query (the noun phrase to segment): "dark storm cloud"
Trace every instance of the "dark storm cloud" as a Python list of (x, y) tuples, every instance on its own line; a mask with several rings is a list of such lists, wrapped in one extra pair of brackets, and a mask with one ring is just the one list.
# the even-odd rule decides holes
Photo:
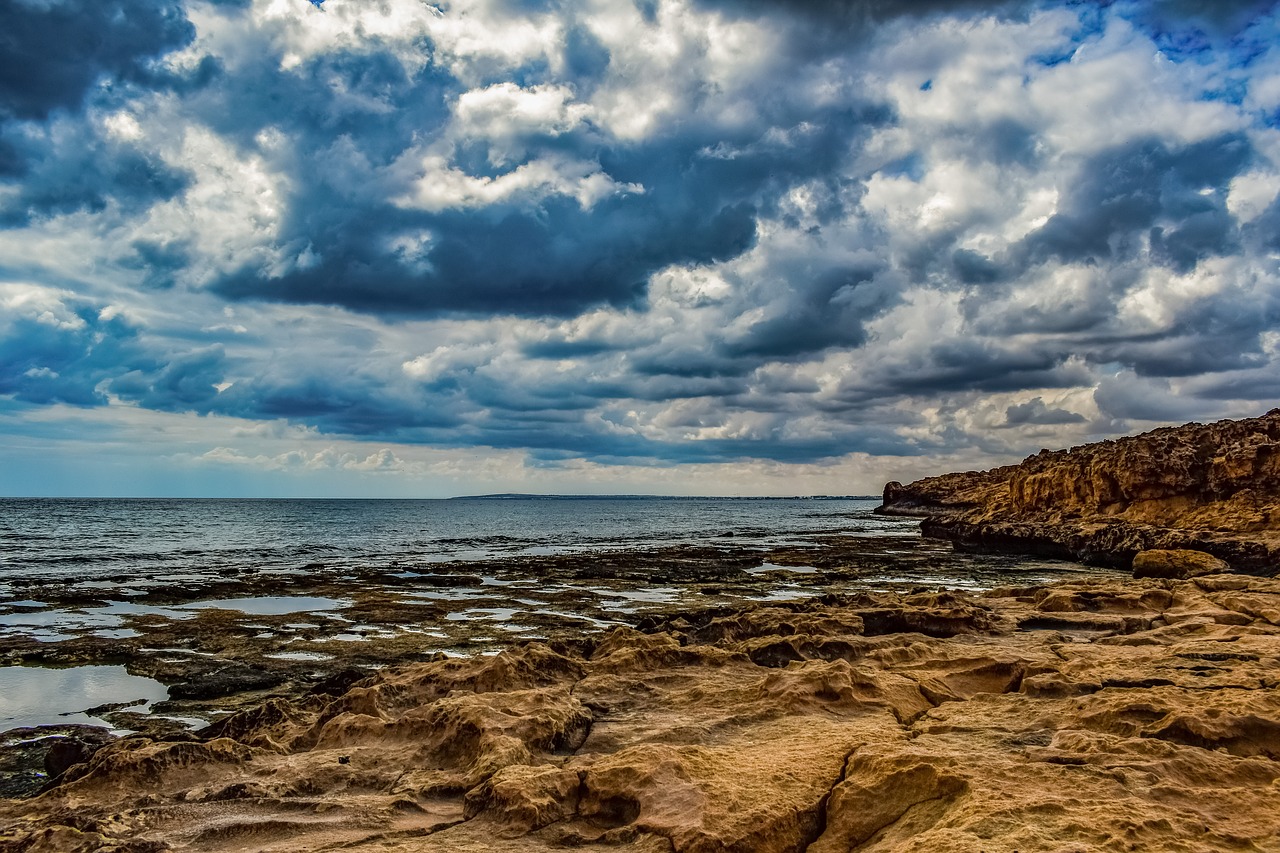
[(1078, 413), (1059, 408), (1050, 408), (1041, 397), (1036, 397), (1024, 403), (1011, 405), (1006, 409), (1006, 426), (1035, 425), (1059, 425), (1085, 422), (1085, 418)]
[(1165, 140), (1149, 139), (1127, 143), (1094, 156), (1081, 168), (1078, 182), (1069, 189), (1055, 214), (1016, 249), (1014, 254), (1032, 263), (1042, 263), (1052, 258), (1066, 263), (1097, 262), (1130, 257), (1142, 248), (1144, 236), (1150, 238), (1153, 258), (1183, 273), (1205, 257), (1229, 253), (1236, 245), (1236, 227), (1225, 207), (1225, 191), (1230, 181), (1250, 163), (1254, 155), (1248, 139), (1239, 134), (1227, 134), (1182, 147), (1171, 147)]
[(697, 0), (698, 5), (731, 14), (755, 16), (763, 14), (797, 15), (820, 23), (825, 27), (833, 26), (845, 30), (862, 29), (900, 17), (920, 18), (938, 14), (959, 14), (978, 13), (1007, 15), (1016, 14), (1033, 5), (1029, 0), (792, 0), (784, 5), (767, 0)]
[[(399, 66), (379, 70), (370, 84), (368, 66), (357, 61), (324, 59), (325, 72), (304, 72), (294, 83), (299, 89), (287, 103), (269, 91), (256, 94), (261, 116), (317, 139), (315, 147), (292, 162), (293, 197), (280, 243), (311, 247), (316, 262), (280, 275), (250, 267), (226, 276), (214, 286), (229, 298), (332, 304), (374, 313), (411, 314), (455, 312), (569, 316), (595, 304), (632, 305), (643, 303), (648, 276), (669, 264), (709, 264), (731, 259), (754, 245), (758, 209), (769, 209), (794, 183), (826, 174), (849, 144), (887, 118), (882, 110), (841, 108), (802, 116), (784, 101), (773, 103), (770, 123), (743, 131), (738, 141), (696, 123), (640, 143), (611, 143), (589, 126), (554, 139), (526, 139), (531, 155), (572, 155), (599, 166), (617, 184), (640, 186), (642, 191), (623, 190), (586, 208), (575, 198), (554, 194), (532, 206), (515, 201), (493, 203), (480, 210), (452, 209), (430, 212), (388, 202), (385, 193), (362, 194), (360, 183), (334, 181), (345, 165), (328, 156), (320, 141), (340, 132), (344, 158), (373, 166), (385, 163), (447, 117), (440, 106), (454, 83), (438, 76), (406, 81)], [(423, 115), (353, 116), (336, 120), (330, 85), (316, 84), (337, 75), (347, 90), (372, 90), (395, 104), (427, 104)], [(424, 257), (408, 259), (387, 248), (399, 234), (428, 231), (433, 237)], [(762, 143), (758, 137), (771, 127), (791, 127), (807, 122), (789, 144)], [(479, 148), (473, 156), (472, 175), (481, 179), (496, 168), (491, 156)]]
[(1103, 379), (1098, 385), (1093, 396), (1098, 408), (1104, 415), (1123, 420), (1150, 421), (1172, 423), (1180, 423), (1203, 417), (1207, 407), (1202, 399), (1175, 394), (1167, 380), (1145, 380), (1128, 372)]
[(1228, 291), (1205, 297), (1188, 305), (1173, 328), (1157, 336), (1134, 335), (1132, 339), (1098, 346), (1096, 357), (1099, 362), (1116, 362), (1132, 366), (1140, 376), (1183, 377), (1213, 372), (1244, 369), (1264, 364), (1268, 360), (1261, 347), (1260, 333), (1280, 326), (1280, 305), (1273, 296)]
[(899, 299), (896, 287), (876, 278), (876, 270), (864, 268), (832, 268), (808, 281), (791, 281), (793, 291), (782, 305), (748, 328), (745, 333), (723, 343), (720, 350), (732, 358), (750, 357), (760, 359), (786, 358), (811, 354), (835, 346), (857, 347), (866, 340), (865, 324)]
[(132, 370), (110, 380), (109, 388), (112, 393), (149, 408), (171, 411), (193, 411), (208, 412), (215, 404), (217, 393), (215, 385), (223, 380), (226, 368), (224, 348), (216, 345), (200, 349), (172, 354), (161, 360), (152, 357), (152, 363), (145, 368)]
[(11, 319), (0, 340), (0, 395), (11, 395), (17, 400), (36, 403), (66, 403), (79, 406), (105, 405), (110, 395), (151, 408), (170, 411), (207, 411), (216, 393), (215, 384), (221, 380), (225, 366), (223, 351), (216, 346), (202, 351), (172, 354), (157, 349), (142, 338), (136, 325), (81, 301), (52, 309), (25, 310), (21, 303), (10, 309)]
[(154, 57), (191, 42), (195, 32), (181, 3), (158, 0), (92, 0), (0, 0), (0, 118), (45, 120), (56, 109), (75, 110), (92, 87), (100, 81), (142, 79), (151, 72), (150, 64)]
[(155, 155), (128, 144), (102, 138), (86, 125), (69, 123), (54, 130), (27, 135), (13, 148), (22, 165), (22, 180), (16, 193), (0, 201), (0, 226), (10, 227), (26, 224), (32, 219), (79, 212), (98, 213), (114, 202), (125, 213), (143, 212), (156, 202), (172, 198), (188, 186), (188, 174), (174, 168)]
[(1196, 397), (1213, 400), (1253, 400), (1266, 401), (1266, 405), (1274, 407), (1280, 402), (1280, 374), (1272, 366), (1268, 365), (1260, 368), (1209, 375), (1191, 382), (1191, 390)]
[(448, 396), (431, 397), (424, 394), (407, 393), (380, 376), (356, 373), (343, 376), (328, 372), (308, 371), (304, 369), (285, 376), (273, 373), (238, 382), (220, 394), (209, 406), (210, 411), (252, 419), (284, 419), (314, 426), (323, 433), (413, 439), (426, 431), (426, 438), (439, 439), (431, 430), (448, 430), (460, 423), (450, 409)]
[(955, 250), (952, 254), (951, 259), (954, 272), (959, 281), (965, 284), (989, 284), (997, 281), (1004, 277), (1005, 273), (1000, 266), (987, 256), (972, 250), (963, 248)]
[(1198, 0), (1148, 0), (1121, 4), (1125, 13), (1139, 22), (1156, 30), (1157, 34), (1176, 34), (1189, 28), (1196, 28), (1212, 38), (1223, 39), (1236, 35), (1259, 17), (1275, 10), (1275, 0), (1215, 0), (1209, 3)]
[(34, 217), (54, 216), (79, 211), (100, 212), (113, 202), (132, 212), (173, 196), (184, 187), (185, 175), (160, 161), (154, 154), (101, 138), (86, 122), (79, 110), (88, 103), (107, 105), (123, 100), (129, 92), (190, 89), (207, 83), (217, 64), (209, 59), (182, 73), (163, 68), (156, 62), (166, 53), (189, 44), (196, 34), (182, 4), (160, 0), (85, 2), (81, 0), (0, 0), (0, 157), (0, 179), (19, 179), (19, 191), (0, 202), (0, 228), (24, 224)]
[(1089, 382), (1092, 377), (1083, 365), (1068, 362), (1069, 353), (1056, 351), (1052, 346), (1039, 342), (1028, 347), (975, 337), (968, 339), (950, 339), (933, 346), (910, 362), (879, 367), (875, 372), (853, 377), (832, 402), (822, 404), (824, 408), (836, 411), (909, 395), (920, 395), (928, 398), (977, 392), (1000, 393), (1019, 391), (1031, 388), (1070, 388)]

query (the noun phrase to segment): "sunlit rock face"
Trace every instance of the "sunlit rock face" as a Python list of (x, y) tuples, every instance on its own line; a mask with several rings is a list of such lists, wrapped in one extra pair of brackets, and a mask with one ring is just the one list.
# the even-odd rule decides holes
[(1220, 573), (1188, 580), (1094, 579), (966, 596), (951, 593), (865, 594), (739, 609), (690, 610), (578, 643), (526, 643), (496, 655), (391, 667), (333, 693), (273, 700), (182, 738), (125, 737), (100, 748), (36, 799), (0, 801), (0, 851), (151, 851), (174, 850), (535, 851), (571, 848), (640, 851), (1060, 851), (1065, 849), (1217, 851), (1272, 848), (1280, 830), (1280, 581)]
[(1158, 429), (1137, 436), (1058, 451), (1042, 451), (1019, 464), (982, 472), (965, 472), (886, 486), (881, 513), (925, 515), (924, 532), (971, 547), (1055, 555), (1127, 567), (1138, 552), (1154, 549), (1191, 549), (1214, 555), (1237, 570), (1274, 575), (1280, 561), (1280, 409), (1257, 418)]

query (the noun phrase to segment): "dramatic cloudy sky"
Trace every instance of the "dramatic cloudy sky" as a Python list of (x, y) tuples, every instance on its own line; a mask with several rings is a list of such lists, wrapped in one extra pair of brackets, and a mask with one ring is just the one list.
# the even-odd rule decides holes
[(0, 494), (441, 495), (488, 491), (785, 494), (877, 492), (884, 481), (1013, 461), (1029, 453), (1178, 422), (1262, 413), (1280, 401), (1280, 13), (1272, 2), (887, 0), (448, 0), (0, 0)]

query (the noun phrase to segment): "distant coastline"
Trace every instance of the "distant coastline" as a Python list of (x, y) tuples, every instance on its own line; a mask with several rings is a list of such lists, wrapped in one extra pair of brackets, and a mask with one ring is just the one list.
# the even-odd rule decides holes
[(881, 500), (881, 495), (803, 495), (781, 496), (724, 496), (702, 495), (691, 496), (671, 495), (649, 495), (627, 494), (618, 495), (560, 494), (495, 493), (491, 494), (453, 496), (447, 500), (538, 500), (561, 501), (596, 500), (672, 501), (687, 500), (724, 500), (747, 501), (796, 500), (834, 501), (845, 500)]

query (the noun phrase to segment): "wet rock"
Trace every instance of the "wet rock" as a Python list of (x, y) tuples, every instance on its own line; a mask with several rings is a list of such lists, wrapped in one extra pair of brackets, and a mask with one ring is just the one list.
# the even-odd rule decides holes
[(466, 794), (464, 801), (464, 815), (468, 820), (481, 815), (502, 825), (508, 835), (518, 836), (568, 818), (577, 812), (580, 782), (579, 773), (549, 765), (513, 765), (501, 769)]
[(171, 699), (206, 699), (223, 697), (239, 693), (268, 689), (280, 685), (284, 680), (284, 676), (278, 673), (261, 670), (241, 665), (232, 665), (202, 674), (196, 679), (171, 685), (168, 689)]
[(24, 797), (35, 793), (63, 774), (68, 768), (88, 760), (100, 747), (116, 739), (114, 735), (100, 727), (76, 725), (16, 729), (6, 732), (0, 746), (0, 797)]
[(372, 672), (360, 668), (350, 667), (326, 676), (309, 690), (310, 695), (338, 696), (344, 694), (356, 683), (370, 676)]

